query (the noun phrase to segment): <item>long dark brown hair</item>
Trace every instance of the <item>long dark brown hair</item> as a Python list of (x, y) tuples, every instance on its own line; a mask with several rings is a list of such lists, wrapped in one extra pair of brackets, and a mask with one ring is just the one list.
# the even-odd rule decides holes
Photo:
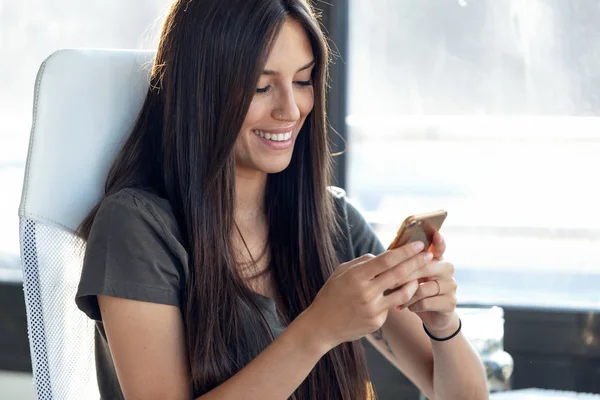
[[(202, 395), (227, 380), (247, 364), (269, 344), (273, 338), (256, 299), (240, 275), (232, 247), (235, 198), (235, 155), (233, 149), (271, 47), (287, 17), (302, 24), (311, 41), (316, 63), (313, 73), (314, 105), (298, 136), (290, 165), (283, 172), (268, 175), (265, 197), (265, 210), (268, 221), (272, 272), (276, 287), (282, 298), (282, 322), (287, 325), (309, 306), (324, 283), (338, 265), (334, 244), (336, 228), (332, 197), (327, 190), (331, 176), (331, 159), (326, 128), (325, 97), (329, 52), (314, 10), (306, 0), (176, 0), (167, 14), (145, 101), (131, 133), (111, 168), (105, 187), (105, 197), (128, 187), (150, 188), (171, 202), (189, 257), (189, 271), (182, 309), (194, 396)], [(340, 344), (322, 358), (292, 397), (300, 399), (363, 400), (372, 396), (361, 342)], [(80, 226), (80, 235), (87, 239), (97, 210), (96, 206)], [(249, 332), (244, 326), (254, 327)]]

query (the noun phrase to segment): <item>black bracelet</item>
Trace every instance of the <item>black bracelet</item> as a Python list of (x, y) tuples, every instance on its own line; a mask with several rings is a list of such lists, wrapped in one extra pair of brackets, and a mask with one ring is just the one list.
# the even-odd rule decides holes
[(423, 327), (426, 333), (432, 340), (439, 341), (446, 341), (451, 339), (455, 337), (461, 330), (462, 326), (462, 322), (460, 318), (459, 319), (459, 326), (457, 330), (451, 336), (444, 338), (439, 338), (435, 337), (429, 332), (425, 326), (425, 324), (423, 324)]

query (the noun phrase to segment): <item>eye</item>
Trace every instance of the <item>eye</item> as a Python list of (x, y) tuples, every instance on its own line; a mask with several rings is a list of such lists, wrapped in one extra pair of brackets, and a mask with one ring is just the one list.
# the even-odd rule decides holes
[(262, 88), (257, 88), (256, 91), (258, 93), (264, 93), (268, 92), (271, 88), (271, 86), (269, 85), (267, 86), (266, 86)]
[(312, 86), (313, 83), (312, 80), (307, 80), (309, 81), (296, 81), (295, 83), (300, 86), (304, 87), (308, 86)]

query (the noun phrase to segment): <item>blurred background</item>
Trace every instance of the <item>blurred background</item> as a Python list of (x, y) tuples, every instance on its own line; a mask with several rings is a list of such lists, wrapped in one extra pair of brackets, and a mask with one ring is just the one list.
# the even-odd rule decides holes
[[(406, 215), (438, 209), (448, 210), (448, 218), (442, 230), (449, 245), (446, 257), (456, 264), (460, 307), (484, 310), (500, 306), (501, 348), (510, 355), (510, 378), (511, 389), (533, 388), (600, 393), (600, 193), (596, 176), (600, 168), (600, 5), (599, 1), (529, 0), (330, 0), (316, 3), (337, 56), (332, 67), (332, 85), (328, 100), (330, 122), (339, 135), (331, 134), (334, 150), (345, 152), (336, 158), (336, 185), (344, 187), (387, 245)], [(0, 399), (33, 398), (19, 252), (18, 210), (30, 130), (36, 72), (45, 58), (57, 49), (78, 47), (148, 49), (156, 47), (161, 18), (170, 0), (87, 1), (61, 0), (0, 0)], [(404, 377), (367, 345), (372, 378), (381, 399), (418, 398), (418, 393)]]

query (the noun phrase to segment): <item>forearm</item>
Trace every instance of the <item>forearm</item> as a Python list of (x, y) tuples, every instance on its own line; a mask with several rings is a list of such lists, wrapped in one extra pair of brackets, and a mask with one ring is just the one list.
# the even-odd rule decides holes
[[(436, 400), (476, 400), (489, 399), (484, 368), (476, 352), (461, 331), (457, 336), (447, 341), (441, 341), (430, 340), (433, 354), (433, 386)], [(429, 332), (436, 337), (447, 337), (453, 334), (458, 327), (458, 316), (444, 332)]]
[[(408, 310), (399, 311), (392, 309), (383, 328), (366, 338), (395, 366), (432, 400), (454, 400), (487, 399), (487, 388), (483, 367), (476, 353), (462, 333), (450, 340), (441, 342), (430, 340), (424, 330), (420, 318)], [(447, 332), (430, 332), (437, 337), (447, 337), (456, 331), (458, 324), (458, 318), (455, 323), (448, 327)]]
[(251, 362), (231, 378), (199, 399), (204, 400), (218, 399), (222, 400), (243, 398), (249, 400), (287, 400), (306, 378), (319, 360), (329, 349), (314, 339), (311, 330), (311, 323), (308, 315), (304, 313), (291, 323), (284, 332)]

